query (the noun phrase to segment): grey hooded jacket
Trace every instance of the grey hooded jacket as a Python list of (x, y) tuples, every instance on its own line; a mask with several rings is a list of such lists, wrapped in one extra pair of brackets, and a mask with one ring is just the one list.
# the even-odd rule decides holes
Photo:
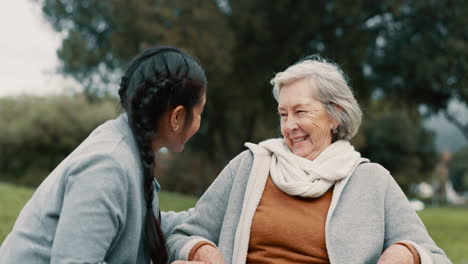
[[(0, 264), (33, 263), (109, 263), (115, 264), (124, 263), (149, 263), (149, 258), (144, 249), (143, 239), (146, 208), (143, 192), (141, 166), (136, 146), (125, 115), (107, 122), (100, 126), (51, 173), (37, 189), (18, 217), (13, 229), (0, 248)], [(189, 212), (176, 213), (162, 213), (163, 228), (166, 235), (170, 234), (172, 228), (188, 217)], [(155, 194), (153, 205), (156, 214), (159, 210), (158, 198)], [(156, 181), (156, 189), (160, 188)]]

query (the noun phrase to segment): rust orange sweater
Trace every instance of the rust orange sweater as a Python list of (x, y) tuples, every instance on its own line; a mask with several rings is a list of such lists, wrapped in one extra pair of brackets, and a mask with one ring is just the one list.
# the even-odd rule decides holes
[[(325, 240), (325, 225), (327, 213), (330, 206), (332, 195), (332, 188), (319, 198), (304, 198), (296, 196), (291, 196), (283, 192), (275, 185), (269, 176), (260, 202), (257, 208), (252, 222), (248, 253), (247, 258), (247, 263), (264, 264), (275, 263), (294, 264), (301, 263), (322, 264), (329, 263)], [(410, 244), (398, 242), (398, 243), (407, 247), (412, 253), (414, 257), (414, 263), (421, 263), (416, 250)], [(197, 249), (201, 246), (209, 243), (201, 242), (192, 248), (188, 259), (192, 260)]]
[(247, 263), (278, 263), (279, 261), (286, 264), (293, 263), (329, 263), (325, 242), (325, 226), (326, 216), (331, 203), (332, 189), (328, 191), (322, 196), (318, 198), (303, 198), (295, 196), (291, 196), (278, 189), (269, 176), (266, 184), (265, 189), (260, 202), (253, 219), (247, 259)]
[[(251, 228), (251, 236), (247, 258), (247, 263), (278, 263), (278, 260), (285, 264), (302, 263), (323, 264), (329, 262), (325, 241), (325, 225), (327, 213), (330, 206), (332, 194), (332, 188), (322, 196), (317, 198), (304, 198), (296, 196), (291, 196), (278, 189), (269, 176), (259, 205), (254, 216)], [(407, 247), (413, 255), (414, 263), (420, 263), (419, 256), (413, 246), (407, 243), (397, 242)]]

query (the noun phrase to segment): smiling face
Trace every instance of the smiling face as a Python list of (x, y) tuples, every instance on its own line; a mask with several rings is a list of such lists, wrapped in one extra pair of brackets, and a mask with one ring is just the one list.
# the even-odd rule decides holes
[(312, 82), (305, 79), (301, 79), (289, 84), (283, 85), (279, 93), (279, 101), (278, 110), (281, 120), (281, 131), (286, 143), (291, 151), (298, 156), (312, 160), (316, 158), (322, 151), (332, 143), (332, 135), (331, 130), (337, 126), (336, 121), (331, 120), (325, 109), (325, 106), (319, 101), (314, 98), (311, 85), (316, 85)]

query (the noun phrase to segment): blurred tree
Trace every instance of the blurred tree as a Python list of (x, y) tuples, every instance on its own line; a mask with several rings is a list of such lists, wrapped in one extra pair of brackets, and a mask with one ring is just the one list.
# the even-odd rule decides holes
[(387, 97), (392, 97), (407, 103), (426, 106), (430, 114), (441, 110), (450, 122), (456, 125), (468, 140), (468, 124), (448, 110), (448, 103), (452, 100), (456, 100), (468, 107), (468, 48), (466, 44), (468, 39), (468, 31), (466, 27), (468, 20), (468, 2), (463, 0), (428, 1), (424, 0), (404, 0), (390, 12), (377, 16), (369, 21), (369, 25), (379, 33), (375, 43), (372, 63), (378, 74), (374, 75), (378, 84)]
[[(345, 72), (352, 77), (352, 84), (360, 103), (366, 108), (379, 91), (386, 96), (390, 88), (381, 85), (392, 78), (393, 67), (385, 78), (379, 76), (386, 59), (391, 59), (391, 52), (376, 44), (384, 37), (391, 43), (391, 23), (384, 23), (386, 17), (398, 18), (407, 1), (383, 1), (357, 0), (353, 1), (325, 0), (310, 1), (306, 0), (287, 1), (273, 0), (198, 0), (194, 1), (172, 0), (97, 1), (87, 0), (42, 0), (43, 12), (54, 28), (64, 36), (58, 55), (62, 63), (62, 71), (81, 81), (90, 94), (117, 85), (120, 74), (131, 58), (143, 49), (155, 45), (174, 45), (182, 48), (197, 56), (206, 70), (209, 82), (208, 97), (204, 120), (200, 131), (188, 145), (189, 153), (165, 170), (174, 174), (171, 181), (178, 182), (181, 172), (189, 168), (205, 186), (214, 176), (212, 171), (217, 171), (244, 148), (243, 143), (247, 141), (257, 142), (263, 139), (279, 135), (276, 104), (272, 96), (269, 81), (277, 71), (281, 71), (304, 55), (318, 53), (338, 62)], [(378, 125), (393, 126), (413, 130), (409, 138), (423, 132), (419, 122), (412, 122), (405, 118), (400, 125), (397, 120), (398, 115), (388, 117), (385, 121), (371, 120), (364, 134), (372, 137), (371, 129), (379, 130)], [(397, 150), (402, 156), (393, 155), (396, 160), (406, 157), (423, 154), (418, 148), (428, 147), (414, 143)], [(193, 162), (186, 159), (195, 153), (210, 158), (204, 168), (197, 171), (190, 167)], [(384, 137), (368, 143), (368, 157), (373, 158), (377, 145), (392, 140)], [(381, 159), (390, 164), (395, 164), (391, 155)], [(398, 137), (389, 147), (401, 140), (408, 140)], [(412, 115), (420, 116), (409, 105)], [(404, 163), (410, 167), (419, 161)]]
[(426, 130), (422, 125), (422, 120), (416, 110), (404, 109), (399, 108), (398, 103), (391, 103), (383, 99), (375, 99), (368, 110), (369, 115), (365, 117), (359, 134), (353, 141), (354, 144), (364, 157), (370, 158), (372, 162), (377, 162), (386, 168), (398, 182), (405, 192), (409, 194), (411, 184), (418, 183), (431, 177), (438, 159), (433, 142), (433, 134)]
[(121, 0), (101, 1), (84, 0), (72, 1), (41, 0), (43, 13), (56, 31), (62, 33), (64, 37), (62, 44), (57, 53), (62, 63), (61, 68), (62, 72), (70, 75), (82, 82), (88, 92), (94, 93), (101, 87), (108, 88), (107, 84), (115, 85), (120, 74), (134, 56), (144, 49), (157, 44), (168, 43), (184, 48), (197, 55), (201, 60), (211, 62), (206, 66), (219, 71), (229, 71), (230, 62), (228, 56), (231, 49), (232, 37), (226, 28), (226, 21), (213, 1), (149, 1), (145, 0), (125, 1)]
[(452, 157), (449, 164), (449, 176), (451, 180), (455, 190), (459, 192), (468, 191), (468, 148), (464, 148), (455, 153)]
[[(342, 1), (276, 1), (258, 0), (220, 1), (201, 0), (195, 1), (169, 0), (149, 1), (145, 0), (125, 1), (117, 0), (105, 1), (75, 0), (67, 1), (43, 0), (42, 5), (44, 14), (56, 30), (65, 36), (58, 54), (62, 64), (61, 71), (78, 79), (93, 93), (97, 87), (107, 84), (116, 85), (115, 78), (133, 56), (146, 47), (159, 44), (176, 45), (196, 55), (207, 70), (210, 88), (205, 123), (192, 146), (206, 154), (218, 164), (222, 165), (242, 149), (244, 141), (254, 141), (277, 134), (276, 109), (269, 82), (275, 71), (280, 71), (303, 55), (319, 52), (328, 57), (340, 61), (345, 71), (351, 75), (360, 99), (364, 101), (368, 99), (372, 89), (362, 73), (363, 61), (367, 60), (369, 46), (373, 41), (375, 32), (364, 25), (368, 18), (384, 12), (389, 7), (370, 1), (354, 1), (352, 5)], [(352, 48), (346, 43), (353, 43)]]

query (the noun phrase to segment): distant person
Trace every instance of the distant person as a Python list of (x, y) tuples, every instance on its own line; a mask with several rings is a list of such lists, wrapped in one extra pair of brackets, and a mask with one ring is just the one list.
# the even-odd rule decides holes
[(272, 80), (273, 92), (278, 104), (282, 138), (266, 140), (258, 144), (247, 143), (248, 150), (241, 153), (229, 163), (199, 201), (191, 216), (181, 225), (177, 227), (168, 241), (172, 259), (202, 260), (206, 263), (280, 263), (284, 264), (301, 263), (340, 263), (352, 264), (375, 263), (451, 263), (443, 251), (434, 244), (422, 222), (389, 172), (380, 165), (363, 158), (348, 141), (356, 134), (361, 123), (362, 113), (342, 71), (336, 65), (317, 56), (312, 56), (304, 59), (277, 74)]
[(186, 142), (198, 131), (205, 102), (207, 82), (204, 71), (194, 58), (181, 50), (171, 47), (157, 47), (145, 51), (134, 59), (122, 78), (119, 92), (121, 104), (125, 110), (124, 114), (101, 125), (46, 178), (22, 210), (12, 230), (0, 248), (0, 264), (16, 263), (151, 263), (166, 263), (168, 255), (164, 236), (169, 234), (172, 228), (188, 216), (190, 212), (174, 213), (163, 213), (161, 217), (157, 193), (159, 186), (155, 178), (155, 154), (163, 147), (176, 152), (181, 152)]

